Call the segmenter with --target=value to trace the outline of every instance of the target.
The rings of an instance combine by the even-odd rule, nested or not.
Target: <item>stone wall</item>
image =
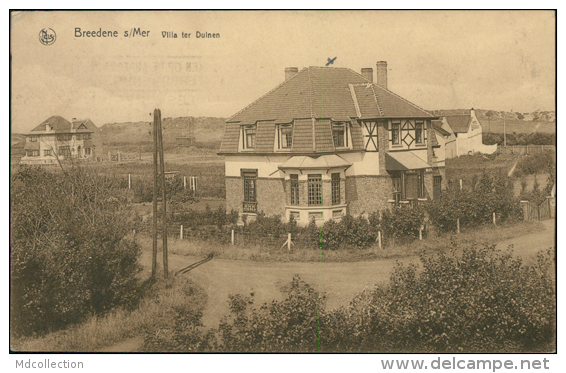
[[[369,213],[377,211],[384,210],[389,208],[388,200],[392,198],[392,182],[390,176],[352,176],[346,178],[345,187],[346,200],[348,203],[348,212],[353,215],[358,215],[362,213]]]

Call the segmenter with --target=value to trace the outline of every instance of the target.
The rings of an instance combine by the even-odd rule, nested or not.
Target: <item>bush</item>
[[[522,210],[519,200],[513,196],[513,186],[510,178],[502,173],[493,175],[484,170],[482,176],[470,190],[461,190],[457,187],[450,187],[443,191],[438,199],[431,201],[427,206],[427,212],[432,223],[442,231],[455,231],[457,226],[457,219],[460,219],[460,228],[472,227],[491,222],[495,211],[497,221],[517,221],[523,219]]]
[[[522,157],[517,164],[515,173],[518,178],[524,175],[528,175],[540,173],[547,173],[555,175],[556,171],[556,152],[550,151],[544,151],[546,152],[537,153],[530,155]]]
[[[398,239],[407,239],[411,240],[419,237],[419,228],[424,225],[425,214],[424,209],[420,206],[416,206],[412,208],[394,207],[391,211],[386,210],[381,213],[381,218],[379,222],[379,226],[383,232],[385,240],[391,237]]]
[[[555,349],[556,315],[556,302],[553,257],[550,250],[545,254],[539,252],[537,264],[525,267],[519,258],[513,257],[510,252],[500,252],[492,246],[481,248],[470,247],[460,251],[442,252],[431,257],[421,255],[423,270],[419,271],[416,265],[400,266],[392,273],[390,283],[386,286],[378,286],[357,296],[349,306],[329,313],[324,320],[321,344],[331,351],[426,352],[549,352]]]
[[[128,237],[132,227],[126,194],[113,179],[75,168],[64,171],[64,174],[50,173],[40,168],[23,167],[13,176],[11,191],[11,326],[15,335],[26,335],[59,329],[82,320],[89,315],[103,313],[117,306],[135,302],[137,294],[137,282],[135,277],[139,270],[138,260],[141,254],[139,246]]]

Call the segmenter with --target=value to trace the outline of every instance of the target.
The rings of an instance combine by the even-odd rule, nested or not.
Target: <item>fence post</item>
[[[291,249],[291,233],[288,233],[288,238],[287,243],[288,251],[292,250]]]
[[[133,236],[132,240],[135,241],[136,230],[134,228],[133,230]]]
[[[496,226],[496,214],[497,213],[493,212],[493,225]]]
[[[183,176],[183,180],[184,190],[186,190],[186,176]]]
[[[460,190],[462,190],[462,179],[460,179],[459,182],[460,186]]]
[[[460,231],[460,221],[458,217],[457,219],[457,232],[459,235]]]
[[[183,225],[181,225],[180,228],[180,239],[183,239]]]
[[[382,242],[381,231],[378,231],[378,246],[381,250],[382,248]]]
[[[423,227],[422,225],[419,229],[419,240],[422,240],[422,233]]]
[[[232,229],[231,232],[231,245],[234,245],[234,229]]]
[[[514,154],[514,150],[515,146],[513,144],[512,149],[512,154]]]
[[[128,174],[128,189],[132,190],[131,189],[131,174]]]

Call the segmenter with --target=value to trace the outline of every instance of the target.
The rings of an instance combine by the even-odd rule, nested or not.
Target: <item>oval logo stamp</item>
[[[54,43],[56,39],[56,34],[54,30],[50,28],[45,28],[40,31],[39,36],[39,40],[42,44],[46,45],[50,45]]]

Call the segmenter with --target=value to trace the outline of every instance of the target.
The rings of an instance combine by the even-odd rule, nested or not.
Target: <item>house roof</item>
[[[273,130],[276,124],[294,123],[292,152],[331,152],[339,150],[334,147],[331,128],[332,122],[352,122],[351,128],[352,150],[363,150],[362,133],[356,119],[404,118],[436,118],[424,110],[388,90],[370,82],[361,75],[347,68],[309,67],[303,69],[231,117],[227,120],[220,153],[237,152],[240,125],[257,124],[257,142],[255,152],[272,152],[274,147]]]
[[[449,136],[450,134],[450,132],[449,132],[443,128],[442,127],[442,120],[432,120],[431,123],[434,129],[441,134],[445,136]]]
[[[292,119],[305,118],[331,118],[338,121],[347,120],[351,117],[366,118],[414,117],[423,118],[433,118],[431,114],[390,91],[370,82],[361,75],[347,68],[309,67],[303,69],[291,78],[287,80],[227,120],[228,123],[252,124],[262,120],[274,120],[281,123],[291,123]]]
[[[449,125],[452,129],[454,133],[464,133],[468,132],[468,130],[471,120],[471,116],[469,115],[456,115],[452,116],[447,116],[445,117]]]
[[[81,124],[85,124],[86,129],[78,131],[79,132],[93,132],[90,125],[94,126],[94,124],[88,119],[80,121],[73,121],[72,125],[71,122],[60,116],[52,116],[46,120],[32,130],[29,134],[36,134],[36,132],[45,132],[45,128],[48,123],[52,128],[51,133],[64,133],[77,132],[77,129]]]
[[[281,169],[299,168],[304,169],[326,169],[340,167],[348,167],[352,164],[341,157],[334,154],[324,155],[319,157],[301,156],[294,156],[290,158],[278,167]]]

